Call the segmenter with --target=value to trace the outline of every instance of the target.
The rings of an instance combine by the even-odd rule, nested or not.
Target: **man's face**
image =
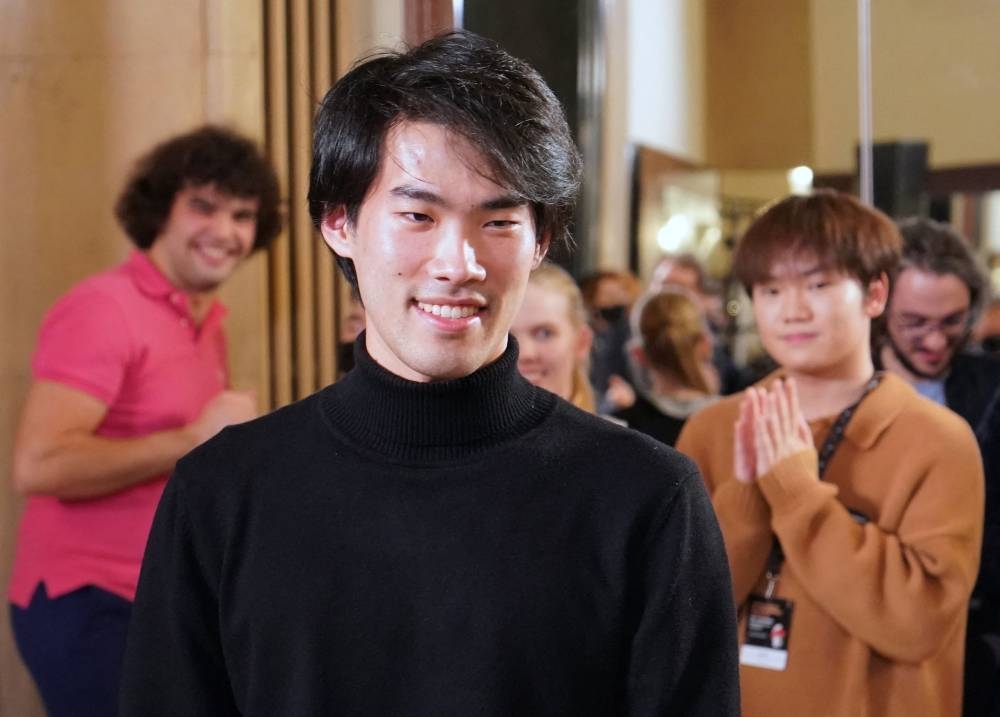
[[[698,272],[689,266],[681,264],[669,258],[665,258],[658,263],[651,276],[649,288],[651,293],[659,293],[671,286],[681,287],[696,296],[700,296],[700,278]]]
[[[914,268],[905,268],[899,275],[893,288],[886,324],[890,350],[909,372],[918,377],[928,379],[938,378],[947,370],[955,354],[965,341],[969,329],[970,313],[970,292],[965,283],[955,274],[937,274]]]
[[[754,315],[764,347],[777,362],[791,372],[819,377],[837,378],[848,375],[870,358],[869,336],[871,319],[880,314],[884,307],[887,293],[886,279],[875,280],[867,289],[857,280],[841,272],[824,268],[811,256],[791,256],[776,264],[769,280],[754,285],[752,293]]]
[[[382,367],[406,379],[420,382],[464,377],[499,357],[506,349],[508,329],[524,295],[528,275],[544,256],[546,243],[537,240],[530,206],[487,177],[490,169],[482,155],[465,140],[432,123],[402,122],[387,133],[378,174],[361,206],[356,223],[349,224],[343,207],[333,210],[321,226],[324,238],[337,254],[353,261],[366,314],[366,345],[369,353]]]
[[[220,191],[212,185],[187,185],[176,193],[170,212],[159,234],[148,252],[151,259],[177,288],[189,293],[213,292],[251,252],[256,232],[258,200],[231,196]]]

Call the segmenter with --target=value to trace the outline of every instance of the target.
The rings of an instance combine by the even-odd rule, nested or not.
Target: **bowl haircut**
[[[798,258],[815,259],[821,269],[840,272],[859,281],[866,290],[870,283],[884,274],[891,275],[900,259],[902,241],[896,224],[884,213],[861,202],[852,196],[821,188],[808,196],[792,195],[767,206],[747,230],[739,242],[733,255],[733,274],[752,298],[753,286],[772,280],[775,266],[780,262]]]

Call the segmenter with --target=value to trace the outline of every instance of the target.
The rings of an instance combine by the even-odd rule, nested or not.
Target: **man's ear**
[[[547,254],[551,240],[551,233],[546,232],[536,243],[534,259],[532,265],[532,270],[538,267],[542,262]]]
[[[883,272],[880,276],[872,280],[868,285],[865,300],[865,313],[871,318],[875,318],[881,315],[884,311],[888,303],[890,286],[888,274]]]
[[[349,225],[346,207],[341,205],[328,212],[320,224],[320,230],[324,240],[331,249],[339,256],[352,259],[353,245],[351,241],[352,234],[349,230]]]

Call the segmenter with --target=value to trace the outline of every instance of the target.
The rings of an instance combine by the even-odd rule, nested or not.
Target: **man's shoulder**
[[[664,476],[679,477],[697,473],[697,468],[687,456],[639,431],[621,425],[613,420],[587,413],[564,404],[553,412],[543,426],[545,436],[541,443],[543,451],[556,455],[550,457],[599,470],[613,470],[616,476],[658,476],[661,480]]]
[[[121,314],[129,301],[136,293],[135,285],[119,266],[107,269],[80,279],[56,299],[50,313],[80,310],[113,312]]]
[[[957,442],[969,442],[974,445],[975,439],[969,424],[956,412],[921,395],[904,381],[895,375],[890,375],[883,379],[886,390],[886,399],[891,406],[895,406],[897,411],[890,428],[904,436],[921,436],[921,442],[940,440],[943,445],[957,446]]]
[[[302,399],[244,423],[228,426],[211,439],[198,446],[177,462],[178,473],[219,475],[228,474],[247,476],[257,472],[264,465],[273,465],[276,459],[280,465],[281,455],[304,454],[317,445],[317,431],[323,422],[318,406],[318,394],[313,394]]]

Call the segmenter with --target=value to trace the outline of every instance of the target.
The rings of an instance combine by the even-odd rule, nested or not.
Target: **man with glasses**
[[[902,260],[892,280],[890,301],[876,358],[885,367],[909,381],[920,393],[956,411],[977,429],[990,398],[1000,382],[1000,362],[963,351],[976,318],[988,296],[986,275],[968,243],[949,226],[927,219],[910,219],[899,225],[904,241]]]
[[[909,381],[920,393],[960,414],[975,431],[982,447],[996,441],[989,424],[1000,425],[1000,421],[990,421],[987,408],[1000,385],[1000,361],[965,350],[971,331],[989,293],[987,275],[968,242],[949,226],[931,220],[913,218],[900,224],[904,243],[901,262],[892,279],[890,300],[875,357],[884,367]],[[1000,561],[1000,518],[987,497],[981,569],[970,606],[966,654],[965,715],[987,715],[991,704],[1000,704],[992,695],[1000,662],[1000,588]],[[1000,476],[992,476],[988,465],[986,471],[987,493]]]

